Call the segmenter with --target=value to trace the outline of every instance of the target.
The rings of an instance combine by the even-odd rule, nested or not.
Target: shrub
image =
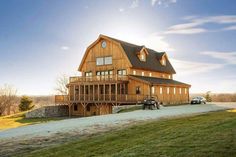
[[[22,111],[26,111],[31,109],[35,106],[32,104],[34,102],[27,96],[22,96],[19,106],[19,110]]]

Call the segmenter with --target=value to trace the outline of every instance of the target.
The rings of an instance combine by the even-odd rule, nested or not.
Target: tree
[[[12,106],[17,103],[17,95],[16,97],[17,90],[13,87],[9,85],[6,84],[2,87],[0,87],[0,116],[7,113],[6,112],[8,109],[8,113],[6,114],[10,114],[10,110],[11,106]]]
[[[211,91],[207,91],[205,97],[207,102],[211,102],[212,100],[211,95],[210,97]]]
[[[19,110],[22,111],[26,111],[31,109],[35,106],[32,104],[34,102],[27,96],[22,96],[19,106]]]
[[[66,86],[69,82],[69,80],[67,76],[65,75],[61,75],[57,80],[56,84],[56,88],[54,89],[58,92],[57,93],[64,95],[67,95],[68,94],[68,90]]]

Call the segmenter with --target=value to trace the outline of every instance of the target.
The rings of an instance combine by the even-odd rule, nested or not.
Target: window
[[[105,59],[105,65],[113,64],[112,63],[112,57],[110,56],[111,57],[107,57],[103,58]]]
[[[74,111],[78,111],[78,105],[76,104],[74,104]]]
[[[142,76],[144,76],[144,72],[142,72]]]
[[[136,94],[140,94],[141,93],[140,86],[137,86],[136,89]]]
[[[168,86],[167,89],[167,94],[170,94],[170,91]]]
[[[151,88],[152,94],[155,94],[155,87],[153,85]]]
[[[124,69],[119,69],[121,70],[117,70],[117,74],[120,75],[126,75],[126,70]]]
[[[103,57],[98,57],[100,58],[96,58],[96,65],[104,65],[104,61]]]
[[[149,73],[150,78],[152,75],[152,73]]]
[[[162,78],[166,77],[164,76],[166,75],[162,74]]]
[[[161,63],[164,67],[166,64],[166,60],[164,56],[161,61]]]
[[[145,61],[145,55],[143,54],[140,55],[140,60],[143,61]]]
[[[134,69],[133,74],[134,75],[136,75],[136,71]]]
[[[171,79],[171,75],[168,75],[168,78]]]
[[[176,94],[176,88],[174,88],[174,94]]]
[[[180,87],[179,89],[179,94],[183,93],[182,92],[182,89]]]
[[[92,76],[92,72],[91,71],[89,72],[85,72],[85,76],[88,77]]]
[[[162,94],[162,87],[160,87],[160,94]]]
[[[96,58],[96,65],[107,65],[112,64],[112,57],[110,56],[108,57],[100,57]]]
[[[187,88],[185,88],[185,94],[187,94]]]

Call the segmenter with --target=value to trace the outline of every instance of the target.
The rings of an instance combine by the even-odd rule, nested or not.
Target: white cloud
[[[225,27],[224,30],[236,30],[236,25],[232,25],[234,26]]]
[[[179,75],[185,76],[186,75],[191,75],[195,74],[204,73],[221,68],[225,65],[221,64],[207,63],[201,62],[187,61],[183,60],[179,60],[170,58],[171,63]]]
[[[156,33],[152,34],[144,38],[143,39],[142,43],[147,47],[155,50],[160,52],[163,51],[174,51],[176,50],[172,47],[170,45],[166,40],[167,39],[163,36],[161,36]]]
[[[130,8],[137,8],[139,5],[139,0],[133,0],[131,5]]]
[[[210,56],[210,57],[223,60],[225,63],[226,64],[236,64],[236,52],[225,52],[209,51],[204,51],[206,52],[201,52],[201,54]]]
[[[70,49],[68,46],[62,46],[61,49],[62,50],[66,51]]]
[[[124,12],[124,8],[119,8],[119,12]]]
[[[151,0],[151,5],[154,6],[156,5],[154,4],[163,5],[164,7],[168,7],[169,5],[177,2],[177,0]]]
[[[190,29],[172,29],[165,32],[165,34],[196,34],[205,32],[208,30],[201,28],[190,28],[192,29],[188,28]]]
[[[223,16],[210,16],[202,17],[192,16],[188,16],[183,18],[183,19],[188,22],[185,23],[174,25],[168,28],[168,30],[164,33],[169,34],[193,34],[205,32],[209,32],[210,31],[208,28],[208,30],[202,27],[203,26],[209,23],[218,24],[223,25],[222,27],[226,27],[224,29],[220,29],[219,31],[224,30],[235,30],[236,28],[236,26],[227,27],[223,26],[226,24],[235,24],[236,22],[236,15],[225,15]]]

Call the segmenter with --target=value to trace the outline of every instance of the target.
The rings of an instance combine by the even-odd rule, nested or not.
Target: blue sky
[[[0,87],[7,83],[18,89],[18,94],[37,95],[41,95],[54,94],[55,82],[58,77],[63,74],[70,75],[78,75],[77,69],[86,48],[90,43],[97,39],[99,34],[103,34],[134,43],[147,46],[158,51],[166,51],[171,61],[177,72],[174,79],[188,83],[192,85],[190,92],[195,93],[210,91],[217,93],[232,93],[236,92],[236,7],[236,1],[232,0],[123,0],[57,0],[39,0],[35,1],[29,0],[0,0]]]

